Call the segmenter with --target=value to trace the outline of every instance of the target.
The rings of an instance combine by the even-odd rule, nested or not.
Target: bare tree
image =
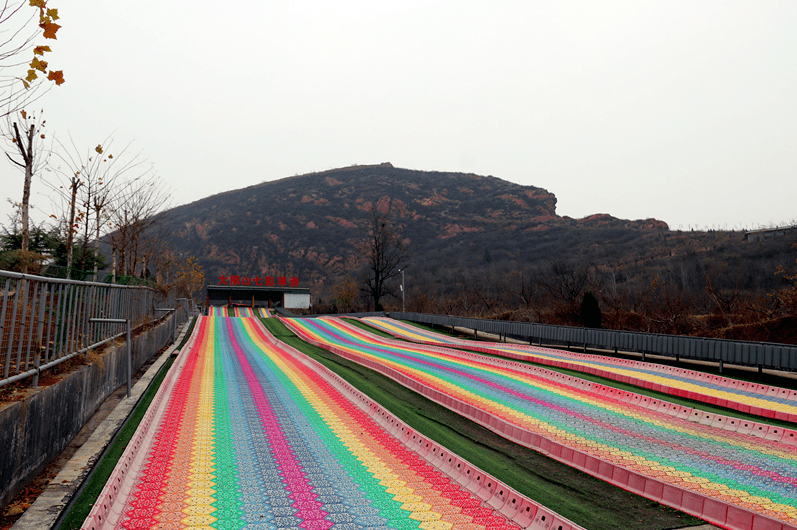
[[[169,200],[169,193],[160,178],[153,171],[145,177],[141,177],[125,183],[121,188],[119,193],[115,195],[110,209],[111,219],[115,230],[109,235],[114,254],[114,259],[118,258],[119,271],[127,275],[135,275],[140,257],[147,256],[146,250],[143,246],[143,236],[158,220],[158,213],[167,207]]]
[[[101,236],[111,225],[111,216],[108,210],[116,195],[125,191],[129,185],[125,179],[134,180],[151,177],[154,172],[141,153],[130,153],[130,143],[118,150],[113,149],[113,136],[109,135],[103,142],[83,153],[77,147],[71,137],[68,145],[58,141],[60,148],[58,155],[63,165],[56,171],[62,181],[65,177],[68,181],[69,196],[65,198],[68,203],[70,233],[68,235],[68,265],[72,264],[73,236],[79,228],[83,230],[81,263],[80,268],[85,271],[88,255],[88,247],[93,235],[94,244],[93,267],[93,277],[96,281]],[[55,192],[65,187],[50,184]]]
[[[49,153],[43,146],[45,121],[41,119],[41,112],[38,120],[34,114],[29,114],[24,110],[17,112],[17,116],[7,115],[6,125],[3,132],[15,153],[15,157],[7,152],[7,159],[24,170],[23,197],[20,205],[22,240],[22,251],[27,253],[29,244],[29,224],[30,190],[33,177],[46,163]]]
[[[372,300],[376,310],[380,310],[382,297],[387,295],[399,298],[394,289],[391,280],[401,275],[399,269],[406,265],[407,253],[406,246],[397,228],[393,226],[389,217],[373,210],[364,250],[367,255],[366,273],[361,290]]]
[[[519,301],[522,305],[524,310],[527,314],[533,310],[535,314],[535,320],[539,320],[540,314],[540,294],[544,287],[544,281],[542,273],[539,269],[520,269],[508,273],[507,282],[505,288],[511,298]]]
[[[578,265],[562,260],[556,260],[551,265],[549,275],[546,284],[546,288],[556,301],[567,306],[572,306],[581,300],[584,290],[589,284],[591,277],[591,267],[584,265]]]

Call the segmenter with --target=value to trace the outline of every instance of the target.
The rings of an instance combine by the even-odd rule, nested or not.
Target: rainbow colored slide
[[[705,373],[646,362],[618,359],[604,356],[573,353],[554,349],[523,345],[465,340],[421,329],[407,323],[383,317],[365,317],[362,321],[395,337],[423,344],[437,345],[486,353],[584,372],[669,394],[765,417],[797,423],[797,391],[778,387],[757,384]]]
[[[518,443],[531,447],[612,483],[727,528],[797,529],[797,433],[761,424],[741,424],[731,418],[692,416],[689,408],[685,417],[678,407],[632,394],[600,386],[600,392],[592,392],[592,383],[504,359],[496,359],[452,349],[381,338],[340,319],[327,317],[311,319],[281,319],[287,326],[305,340],[378,371]]]
[[[239,306],[227,307],[229,306],[210,306],[208,309],[208,316],[241,317],[239,318],[258,317],[262,317],[267,318],[273,316],[272,311],[267,308],[260,307],[254,308]]]
[[[522,528],[578,530],[578,526],[502,486],[499,493],[493,479],[482,488],[486,475],[478,475],[479,482],[459,478],[459,471],[448,473],[442,448],[425,443],[422,450],[412,450],[379,423],[402,435],[405,441],[421,439],[391,417],[388,421],[386,412],[299,353],[272,337],[257,318],[199,317],[189,342],[182,350],[83,527],[87,529],[261,529],[286,528],[308,530],[346,529],[497,530]]]

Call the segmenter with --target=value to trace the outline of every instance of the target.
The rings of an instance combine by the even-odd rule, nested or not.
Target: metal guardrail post
[[[132,364],[131,358],[132,354],[131,332],[130,319],[113,319],[91,318],[89,322],[99,323],[126,324],[126,361],[127,383],[127,397],[129,398],[131,394]]]

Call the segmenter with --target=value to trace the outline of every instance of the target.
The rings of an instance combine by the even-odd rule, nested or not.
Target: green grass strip
[[[173,362],[174,358],[170,356],[154,379],[125,424],[120,430],[100,462],[96,467],[88,482],[74,503],[59,527],[60,530],[72,530],[80,528],[97,499],[136,430]]]
[[[386,376],[302,341],[276,319],[261,319],[268,329],[277,337],[326,366],[412,427],[504,482],[511,487],[586,528],[660,530],[705,524],[704,521],[629,492],[514,443],[401,385]]]
[[[175,351],[180,350],[183,348],[191,336],[195,325],[197,321],[197,316],[194,316],[182,340],[175,350]]]

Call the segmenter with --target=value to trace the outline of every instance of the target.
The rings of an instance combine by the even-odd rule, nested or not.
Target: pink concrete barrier
[[[656,501],[661,502],[663,491],[664,484],[658,481],[647,478],[644,486],[643,495],[646,497]]]
[[[475,478],[477,474],[477,471],[475,467],[468,463],[464,463],[459,476],[456,481],[464,487],[467,487]]]
[[[699,422],[702,418],[703,412],[699,410],[695,409],[693,409],[689,417],[685,418],[689,421],[695,422],[695,423]]]
[[[551,526],[554,522],[555,517],[545,510],[539,510],[531,524],[527,528],[527,530],[551,530]]]
[[[490,477],[483,481],[482,487],[476,494],[480,499],[486,500],[492,497],[497,487],[497,481]]]
[[[753,528],[753,514],[735,506],[730,505],[727,507],[726,520],[726,525],[731,528]]]
[[[751,434],[751,433],[755,427],[755,423],[747,421],[740,421],[739,428],[735,431],[740,434]]]
[[[485,474],[479,470],[474,478],[466,487],[470,492],[475,494],[479,492],[483,488],[485,479]]]
[[[499,510],[499,514],[500,513],[509,520],[514,520],[518,513],[521,507],[522,503],[522,499],[518,494],[510,493],[507,498],[505,502]]]
[[[741,420],[734,418],[729,417],[726,421],[723,429],[733,432],[739,431],[738,430],[741,425]]]
[[[456,460],[455,462],[456,457],[453,453],[449,453],[446,457],[444,457],[438,467],[442,472],[449,476],[452,476],[452,469],[456,464]]]
[[[688,513],[698,514],[702,514],[704,510],[704,505],[705,497],[689,490],[682,489],[681,492],[680,508]]]
[[[774,426],[769,426],[768,430],[764,438],[768,440],[776,441],[780,442],[784,435],[784,430],[782,427]]]
[[[611,483],[613,479],[615,469],[618,467],[607,461],[600,459],[599,458],[598,463],[597,470],[595,474],[597,477],[601,479]]]
[[[725,416],[717,414],[714,418],[713,422],[711,424],[712,427],[724,429],[728,418]]]
[[[792,446],[797,446],[797,431],[786,429],[781,440],[782,443]]]
[[[539,508],[531,503],[524,500],[521,504],[516,515],[511,519],[522,528],[527,528],[533,521]]]
[[[768,425],[759,423],[754,423],[753,428],[749,434],[759,438],[765,438],[768,431],[769,427]]]
[[[431,446],[430,452],[429,450],[425,456],[425,458],[429,464],[435,467],[435,461],[439,460],[441,451],[438,445],[436,443]]]
[[[508,488],[499,485],[496,489],[492,497],[487,500],[487,504],[494,509],[500,512],[501,508],[505,505],[508,500],[509,496],[509,492]]]
[[[670,414],[671,410],[675,410],[677,413],[677,405],[666,401],[660,401],[658,406],[655,410],[658,412],[664,413],[669,415],[673,415],[675,414]]]
[[[714,421],[715,415],[711,413],[708,413],[704,412],[701,417],[698,421],[699,424],[706,425],[711,425]]]
[[[538,450],[545,454],[550,454],[550,450],[553,442],[549,439],[544,437],[540,437],[538,444]]]
[[[786,525],[770,518],[759,514],[753,514],[753,523],[752,528],[755,530],[782,530]]]
[[[728,505],[720,501],[708,497],[703,499],[702,513],[700,517],[710,523],[724,527],[726,525],[728,509]]]
[[[647,478],[640,474],[633,471],[629,471],[626,484],[626,489],[640,495],[644,495],[647,482]]]

